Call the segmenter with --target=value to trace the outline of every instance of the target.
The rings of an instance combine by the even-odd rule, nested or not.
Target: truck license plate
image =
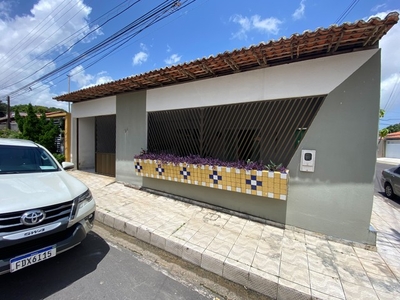
[[[14,258],[10,259],[10,272],[14,272],[42,261],[50,258],[56,256],[56,250],[55,246],[48,246],[50,247],[43,248]]]

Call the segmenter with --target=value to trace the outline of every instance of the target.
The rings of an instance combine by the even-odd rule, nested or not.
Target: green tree
[[[400,123],[396,123],[398,124],[391,125],[385,128],[387,128],[389,132],[390,133],[396,132],[400,131]]]
[[[55,138],[59,134],[60,130],[58,126],[54,124],[51,120],[47,120],[44,111],[39,119],[35,112],[32,105],[28,104],[26,117],[22,117],[18,109],[15,112],[15,119],[18,125],[18,127],[21,133],[20,136],[22,139],[26,139],[31,140],[40,144],[47,148],[52,153],[56,152]]]
[[[7,103],[2,102],[1,100],[0,103],[0,117],[5,116],[7,113]]]
[[[379,133],[379,140],[378,145],[381,141],[381,140],[385,138],[389,132],[390,131],[386,128],[384,128],[380,130]]]
[[[11,130],[6,128],[4,129],[0,129],[0,138],[20,138],[20,133],[17,131]]]
[[[379,118],[383,118],[385,114],[385,110],[384,109],[380,109],[379,112]]]
[[[386,128],[379,130],[379,138],[378,145],[381,141],[381,140],[385,138],[389,132],[390,131]],[[385,110],[384,109],[380,109],[379,112],[379,118],[383,118],[385,114]]]
[[[65,112],[66,111],[60,108],[52,107],[39,106],[35,105],[36,106],[32,106],[34,112],[38,114],[46,113],[50,112],[61,111]],[[27,112],[28,110],[28,104],[21,104],[17,105],[11,106],[11,110],[14,111],[18,110],[20,113],[23,112]]]

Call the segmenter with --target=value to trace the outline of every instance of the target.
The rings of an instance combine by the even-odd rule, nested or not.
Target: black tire
[[[390,183],[386,183],[384,189],[386,197],[387,197],[391,199],[395,198],[394,197],[393,189]]]

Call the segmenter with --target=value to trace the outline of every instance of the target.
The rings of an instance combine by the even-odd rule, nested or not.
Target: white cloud
[[[141,47],[142,51],[146,51],[147,52],[148,51],[147,47],[144,43],[140,43],[140,49]]]
[[[181,60],[181,56],[178,56],[178,54],[172,54],[169,58],[165,59],[164,62],[169,65],[175,64],[179,62]]]
[[[400,53],[398,49],[400,37],[400,25],[398,24],[393,26],[385,36],[380,40],[379,45],[381,49],[381,108],[386,107],[387,113],[395,109],[400,109]],[[382,12],[370,17],[377,17],[384,19],[390,11]]]
[[[292,17],[294,20],[298,20],[303,18],[305,13],[305,0],[302,0],[300,3],[300,5],[295,11],[292,15]]]
[[[146,62],[149,56],[147,47],[144,43],[140,43],[140,47],[142,51],[139,52],[135,54],[133,58],[132,57],[132,62],[133,66],[140,65],[145,62]]]
[[[273,17],[269,18],[261,19],[260,15],[254,15],[249,18],[248,17],[244,17],[240,15],[236,15],[232,17],[229,20],[240,25],[240,30],[233,34],[233,38],[243,39],[247,39],[247,33],[252,30],[256,30],[263,33],[270,33],[275,35],[279,33],[279,25],[283,22],[278,19]]]
[[[38,82],[13,95],[12,93],[53,70],[59,65],[73,58],[73,49],[58,63],[53,61],[49,58],[66,50],[81,38],[97,26],[90,27],[89,22],[90,7],[84,4],[83,0],[66,1],[62,0],[38,0],[29,13],[19,14],[14,17],[9,17],[15,7],[9,6],[9,2],[4,1],[0,2],[0,36],[7,37],[7,42],[0,43],[0,97],[11,94],[12,105],[32,102],[38,105],[55,106],[59,103],[52,99],[55,95],[51,91],[52,85],[45,82]],[[87,38],[86,42],[102,33],[98,28],[94,33]],[[63,78],[54,79],[55,85],[62,80],[66,87],[67,78],[64,74]],[[80,33],[68,38],[78,31]]]
[[[384,4],[379,4],[372,8],[371,11],[375,12],[385,9],[386,5],[387,7],[386,3],[382,3]]]
[[[80,65],[71,70],[70,74],[69,72],[70,79],[71,81],[77,83],[78,87],[80,88],[89,84],[93,81],[94,77],[93,76],[89,74],[85,74],[85,71],[82,65]]]
[[[10,11],[11,13],[12,6],[10,2],[2,1],[0,1],[0,18],[8,18]]]
[[[132,62],[134,66],[136,65],[140,65],[145,62],[147,61],[149,55],[146,53],[142,51],[135,54],[135,55],[132,60]]]
[[[79,89],[87,88],[93,86],[106,83],[111,81],[113,80],[109,75],[108,77],[107,72],[103,71],[95,75],[87,74],[86,73],[84,67],[80,65],[71,70],[70,75],[69,73],[71,82],[75,82],[77,85]]]
[[[383,105],[380,107],[385,108],[386,112],[390,112],[394,110],[392,109],[399,108],[399,103],[400,105],[398,97],[400,94],[400,71],[399,73],[395,73],[391,74],[389,78],[384,79],[381,83],[381,100]]]

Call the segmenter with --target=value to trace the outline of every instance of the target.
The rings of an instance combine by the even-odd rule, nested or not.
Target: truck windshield
[[[57,164],[54,160],[46,151],[41,148],[37,147],[15,146],[0,145],[0,174],[7,174],[41,172],[52,172],[60,170]]]

